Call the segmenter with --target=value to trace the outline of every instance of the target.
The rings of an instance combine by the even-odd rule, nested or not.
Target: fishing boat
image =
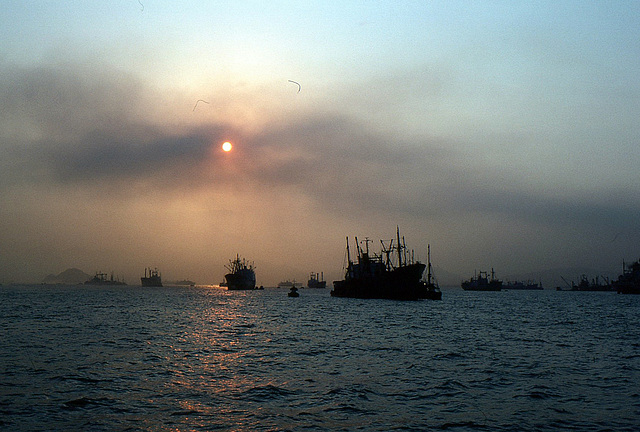
[[[150,268],[145,268],[145,273],[144,277],[141,277],[141,285],[144,287],[163,287],[162,283],[161,276],[157,268],[152,269]]]
[[[493,268],[491,270],[491,278],[488,277],[488,273],[485,271],[480,271],[473,277],[468,280],[462,282],[461,285],[462,289],[466,291],[501,291],[502,287],[502,281],[495,278],[495,274]]]
[[[323,272],[320,273],[320,274],[312,272],[310,275],[307,286],[309,287],[307,288],[326,288],[326,282],[324,279]]]
[[[229,260],[229,264],[224,267],[230,272],[225,275],[228,290],[252,290],[256,289],[256,278],[253,264],[248,262],[243,258],[241,260],[238,254],[235,260]]]
[[[114,278],[113,272],[110,277],[111,278],[107,278],[107,273],[96,272],[94,277],[84,282],[85,285],[127,285],[124,280],[120,281],[119,278]]]
[[[623,272],[616,281],[612,282],[612,287],[620,294],[640,294],[640,260],[626,266],[623,261]]]
[[[424,298],[425,284],[420,280],[427,265],[413,259],[413,253],[409,254],[403,237],[401,241],[398,226],[396,242],[392,239],[387,246],[381,239],[382,250],[380,254],[370,253],[369,246],[370,241],[367,237],[364,241],[365,249],[361,248],[356,236],[356,262],[352,261],[348,236],[347,240],[347,259],[345,275],[343,280],[335,281],[333,289],[329,294],[334,297],[342,297],[370,299],[416,300]]]
[[[433,300],[442,300],[442,293],[436,280],[433,274],[433,270],[431,262],[430,253],[430,245],[428,245],[428,254],[427,273],[426,278],[422,282],[423,287],[420,293],[421,298]]]
[[[290,289],[290,290],[287,295],[289,296],[287,297],[299,297],[298,288],[294,286],[293,285]]]

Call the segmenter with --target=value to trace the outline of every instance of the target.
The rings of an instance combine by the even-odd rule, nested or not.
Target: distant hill
[[[46,276],[41,283],[48,284],[78,284],[83,283],[91,278],[92,276],[83,272],[83,271],[76,268],[70,268],[56,275],[51,274]]]

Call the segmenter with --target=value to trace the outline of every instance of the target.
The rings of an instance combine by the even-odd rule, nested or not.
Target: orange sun
[[[224,142],[222,145],[222,150],[226,152],[229,152],[232,148],[232,144],[229,142]]]

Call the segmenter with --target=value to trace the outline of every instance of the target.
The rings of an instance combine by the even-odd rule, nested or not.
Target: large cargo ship
[[[491,278],[489,278],[487,272],[481,271],[473,277],[468,280],[462,282],[461,285],[462,289],[468,291],[501,291],[502,287],[502,281],[495,278],[495,273],[492,267],[491,274]]]
[[[149,268],[145,268],[145,276],[141,278],[141,285],[147,287],[162,287],[161,276],[157,268],[153,269]]]
[[[400,239],[399,228],[397,228],[397,244],[393,245],[394,239],[387,245],[381,240],[382,248],[381,254],[370,253],[369,248],[370,239],[366,238],[364,251],[360,246],[356,237],[356,261],[351,261],[351,253],[347,236],[347,262],[344,280],[334,281],[334,287],[330,294],[335,297],[344,297],[370,299],[416,300],[423,298],[425,286],[421,278],[427,265],[413,259],[413,253],[409,254],[404,242],[404,238]]]
[[[229,265],[224,267],[230,272],[225,275],[226,282],[228,290],[252,290],[256,289],[256,278],[253,264],[249,263],[244,259],[240,259],[239,255],[237,255],[236,259],[229,261]]]

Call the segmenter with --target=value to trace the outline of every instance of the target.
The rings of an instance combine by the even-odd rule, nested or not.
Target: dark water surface
[[[639,431],[640,423],[640,297],[601,293],[577,293],[549,291],[480,293],[444,290],[444,301],[405,302],[330,298],[328,290],[301,290],[300,298],[288,298],[285,290],[230,292],[213,288],[186,288],[1,286],[0,291],[0,430],[34,431],[39,430],[298,431],[414,431],[437,430],[468,431]]]

